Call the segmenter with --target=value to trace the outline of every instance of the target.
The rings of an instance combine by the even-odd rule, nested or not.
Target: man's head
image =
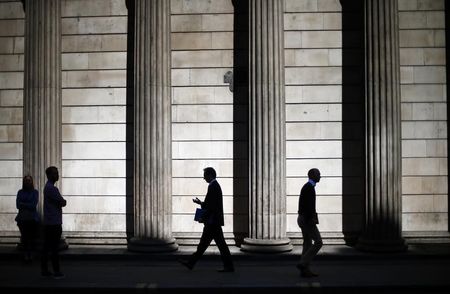
[[[317,183],[318,182],[320,181],[321,177],[320,171],[316,168],[313,168],[308,171],[308,178],[312,180]]]
[[[54,183],[55,182],[59,180],[59,175],[57,167],[53,166],[51,166],[46,169],[46,175],[48,180]]]
[[[204,169],[204,177],[203,177],[205,181],[209,183],[216,178],[216,172],[213,167],[208,167]]]

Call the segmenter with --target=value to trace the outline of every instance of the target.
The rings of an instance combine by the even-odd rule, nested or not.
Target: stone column
[[[31,1],[24,1],[25,15],[25,47],[24,78],[24,120],[23,153],[23,175],[29,174],[34,178],[35,186],[38,190],[40,195],[39,208],[42,213],[43,206],[43,191],[46,181],[45,169],[52,165],[57,167],[62,175],[61,158],[61,37],[60,30],[61,26],[60,9],[60,0],[35,0]]]
[[[172,184],[171,171],[171,61],[170,34],[170,1],[162,0],[134,0],[135,23],[134,30],[134,91],[135,95],[134,106],[134,234],[128,245],[129,250],[136,251],[159,252],[176,250],[178,246],[172,236],[171,225],[172,212],[171,207],[171,188]]]
[[[241,249],[245,251],[262,252],[277,252],[290,251],[292,247],[290,241],[286,236],[285,147],[285,111],[284,76],[283,0],[249,0],[249,55],[249,171],[249,238],[244,239]]]
[[[357,245],[361,250],[374,251],[400,251],[406,249],[405,241],[402,237],[401,214],[401,185],[402,181],[401,164],[401,135],[399,59],[398,16],[397,0],[365,0],[366,64],[366,213],[365,229]]]

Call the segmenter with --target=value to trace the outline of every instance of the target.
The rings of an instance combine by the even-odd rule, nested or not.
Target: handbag
[[[205,213],[205,210],[201,208],[197,208],[195,213],[194,220],[200,223],[203,223],[204,221],[203,217]]]

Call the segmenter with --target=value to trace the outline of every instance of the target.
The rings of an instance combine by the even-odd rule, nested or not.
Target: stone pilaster
[[[162,0],[134,0],[135,23],[134,30],[134,91],[135,95],[134,106],[134,234],[128,245],[129,250],[155,252],[172,251],[178,248],[172,235],[171,226],[172,211],[171,206],[171,188],[172,184],[171,173],[171,64],[170,31],[170,1]]]
[[[365,0],[366,66],[366,213],[365,229],[357,245],[361,250],[374,251],[400,251],[406,249],[405,241],[402,237],[401,214],[401,175],[401,135],[399,59],[398,16],[397,0]]]
[[[62,176],[61,157],[61,54],[61,9],[59,0],[34,0],[24,2],[25,14],[25,47],[24,78],[24,102],[23,171],[24,175],[29,174],[34,178],[35,186],[40,193],[39,209],[42,213],[43,188],[46,182],[45,168],[52,165],[57,167]]]
[[[284,74],[283,0],[249,0],[249,7],[249,98],[249,183],[249,238],[244,239],[241,249],[245,251],[264,252],[280,252],[292,250],[292,246],[286,234],[285,149],[285,109]]]

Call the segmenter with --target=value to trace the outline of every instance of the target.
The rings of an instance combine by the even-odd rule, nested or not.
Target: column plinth
[[[268,253],[287,252],[292,250],[293,246],[289,238],[277,239],[270,239],[244,238],[244,242],[241,246],[242,251],[262,253]]]
[[[155,252],[153,253],[175,251],[179,248],[174,238],[168,239],[162,239],[147,237],[132,237],[129,242],[128,247],[129,251],[142,252]]]
[[[363,236],[357,242],[356,248],[362,251],[373,252],[381,252],[379,253],[388,252],[402,252],[408,249],[405,240],[401,238],[391,240],[387,239],[382,240],[378,240],[374,238],[367,238]]]

